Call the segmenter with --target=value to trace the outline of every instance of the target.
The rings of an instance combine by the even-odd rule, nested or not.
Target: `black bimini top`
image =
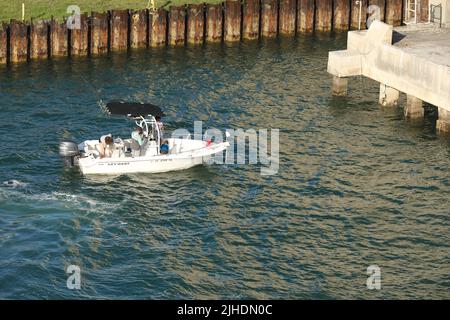
[[[155,117],[159,116],[163,118],[164,114],[161,109],[157,106],[152,104],[146,103],[138,103],[122,102],[114,101],[116,102],[111,102],[106,105],[106,109],[109,114],[114,115],[122,115],[130,117],[135,117],[151,115]]]

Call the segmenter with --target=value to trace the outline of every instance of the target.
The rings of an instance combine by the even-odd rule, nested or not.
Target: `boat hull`
[[[157,159],[139,159],[135,158],[125,159],[115,159],[107,161],[96,161],[96,163],[82,164],[80,162],[80,169],[83,174],[116,174],[139,173],[158,173],[188,169],[195,166],[201,165],[209,160],[210,156],[204,157],[179,159],[175,158]]]
[[[194,151],[185,152],[181,154],[173,154],[144,157],[101,158],[86,157],[78,159],[78,165],[82,173],[86,175],[90,174],[107,175],[116,175],[132,173],[158,173],[188,169],[205,163],[209,161],[213,155],[222,153],[230,144],[225,142],[217,144]]]

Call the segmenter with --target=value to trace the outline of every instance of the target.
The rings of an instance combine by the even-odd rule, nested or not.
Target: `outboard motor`
[[[59,153],[63,160],[65,166],[69,167],[73,167],[76,163],[80,154],[80,149],[79,151],[78,146],[75,142],[69,141],[61,141],[59,147]]]

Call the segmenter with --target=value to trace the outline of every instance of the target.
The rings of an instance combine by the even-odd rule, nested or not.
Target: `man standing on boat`
[[[136,127],[134,131],[133,131],[131,135],[132,139],[136,141],[139,145],[140,147],[144,144],[143,131],[141,127]]]
[[[164,126],[161,120],[161,117],[160,116],[156,116],[155,118],[157,126],[158,126],[160,134],[161,142],[161,143],[163,142],[164,130]]]

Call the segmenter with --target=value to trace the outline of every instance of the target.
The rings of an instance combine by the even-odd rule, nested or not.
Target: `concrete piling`
[[[399,91],[393,88],[381,83],[380,86],[379,103],[383,106],[387,107],[396,106],[398,105],[399,95]]]
[[[3,23],[0,23],[0,64],[6,64],[8,61],[8,49],[7,45],[8,45],[7,41],[7,37],[8,29],[7,25]]]
[[[176,46],[185,44],[185,29],[186,25],[185,23],[186,17],[185,6],[171,6],[169,10],[168,41],[170,45]]]
[[[438,108],[438,119],[436,122],[436,127],[438,132],[441,132],[450,133],[450,111],[448,111],[442,108]]]
[[[240,1],[232,0],[226,0],[224,3],[224,40],[229,42],[238,41],[240,40],[241,36],[240,28],[241,24],[241,5]]]
[[[146,9],[130,12],[130,48],[140,48],[147,47],[148,43],[148,21],[149,17],[148,12]]]
[[[310,33],[314,31],[314,18],[315,4],[314,0],[298,0],[297,19],[298,23],[297,24],[297,31],[301,33]]]
[[[15,20],[11,20],[10,29],[10,61],[14,63],[27,61],[28,49],[28,24]]]
[[[423,102],[439,107],[439,120],[436,125],[439,131],[445,131],[450,129],[450,105],[449,101],[450,83],[450,67],[446,64],[445,55],[445,47],[448,42],[449,33],[438,33],[433,29],[426,28],[409,31],[398,30],[399,34],[405,39],[392,44],[393,30],[392,26],[379,21],[373,21],[368,32],[349,32],[347,50],[341,50],[329,52],[327,71],[334,76],[333,81],[333,94],[344,92],[345,84],[337,77],[364,76],[380,82],[381,80],[379,102],[385,106],[394,106],[398,104],[399,98],[399,91],[405,93],[407,97],[404,109],[404,118],[422,123],[424,113]]]
[[[104,13],[92,13],[91,20],[91,32],[90,36],[91,40],[90,39],[91,46],[90,50],[92,55],[102,54],[108,52],[108,15]]]
[[[290,34],[295,33],[296,23],[296,16],[297,0],[280,0],[279,7],[279,30],[280,34]]]
[[[419,119],[424,117],[424,114],[423,101],[414,96],[407,94],[407,102],[404,111],[405,118],[410,119]]]
[[[260,0],[245,0],[243,4],[243,23],[242,38],[249,40],[257,39],[259,36],[259,30],[260,8]]]
[[[318,31],[323,32],[327,32],[331,31],[332,25],[332,5],[333,5],[332,1],[328,0],[316,0],[315,24],[315,30]]]
[[[110,51],[117,51],[126,50],[128,47],[128,36],[129,14],[129,10],[112,10],[110,14]]]
[[[350,4],[349,0],[334,0],[333,5],[334,3],[333,13],[334,11],[333,20],[333,29],[335,30],[342,31],[346,31],[349,29],[350,13]]]
[[[261,36],[269,38],[277,36],[278,26],[278,9],[277,0],[261,0]]]
[[[351,7],[351,29],[352,29],[356,30],[360,28],[362,30],[366,29],[367,12],[368,4],[368,0],[362,0],[358,3],[358,5],[356,1],[350,1],[352,2]]]
[[[35,22],[32,21],[30,29],[30,59],[44,59],[48,58],[48,22],[41,20]]]
[[[343,96],[347,95],[348,87],[348,78],[344,77],[341,77],[333,76],[332,87],[332,94],[336,96]]]
[[[223,24],[223,9],[222,4],[217,4],[215,5],[207,5],[206,12],[206,42],[222,42]]]
[[[71,42],[70,51],[71,56],[87,56],[89,53],[89,17],[85,14],[80,14],[80,28],[74,28],[70,30],[70,44]]]
[[[400,26],[402,21],[402,0],[387,0],[386,4],[386,8],[385,19],[386,23],[395,26]]]
[[[202,44],[204,37],[204,4],[195,4],[193,5],[189,5],[187,9],[188,16],[187,31],[187,44]]]
[[[166,46],[167,19],[168,15],[167,11],[163,9],[159,9],[154,11],[152,9],[149,13],[149,45],[153,47]]]

